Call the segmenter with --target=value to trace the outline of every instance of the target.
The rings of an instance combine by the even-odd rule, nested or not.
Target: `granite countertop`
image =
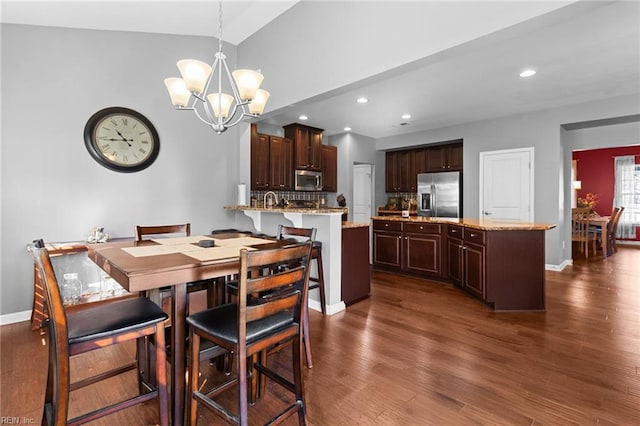
[[[419,216],[406,218],[397,216],[376,216],[371,218],[374,220],[397,221],[424,223],[431,223],[452,224],[482,230],[548,230],[554,228],[556,224],[548,224],[506,220],[483,219],[449,218],[439,218],[423,217]]]
[[[265,208],[265,207],[237,206],[225,206],[224,210],[249,211],[269,212],[284,213],[300,213],[315,214],[348,213],[348,207],[333,207],[311,208],[287,207],[284,208],[280,207]]]
[[[369,227],[370,225],[369,223],[361,222],[344,221],[343,223],[342,221],[342,228],[354,228],[365,227]]]

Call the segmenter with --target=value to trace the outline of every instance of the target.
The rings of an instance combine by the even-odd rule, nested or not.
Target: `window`
[[[640,164],[635,164],[635,155],[615,157],[615,186],[614,205],[625,209],[618,224],[618,229],[616,237],[626,239],[636,239],[636,227],[640,225]]]

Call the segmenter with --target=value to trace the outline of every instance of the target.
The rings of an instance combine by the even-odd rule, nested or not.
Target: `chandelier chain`
[[[219,4],[219,29],[218,27],[219,32],[218,43],[219,47],[218,51],[222,53],[222,22],[223,18],[222,11],[222,1],[220,1]]]

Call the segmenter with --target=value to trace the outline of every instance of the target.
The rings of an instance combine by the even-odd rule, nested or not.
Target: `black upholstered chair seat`
[[[96,306],[89,310],[83,310],[67,313],[69,343],[70,345],[100,338],[112,336],[146,327],[167,319],[167,314],[159,307],[148,299],[141,297],[137,298],[114,301],[107,304]]]
[[[192,326],[204,331],[213,337],[235,344],[238,342],[238,309],[237,304],[227,304],[192,314],[187,317],[187,322]],[[265,318],[247,323],[247,344],[279,331],[297,324],[292,320],[292,316],[284,312],[280,312]]]

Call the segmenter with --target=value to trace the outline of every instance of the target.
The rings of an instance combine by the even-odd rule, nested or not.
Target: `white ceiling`
[[[375,77],[267,114],[263,117],[266,122],[279,126],[299,121],[298,116],[303,113],[309,116],[307,124],[325,129],[327,135],[342,133],[345,126],[351,126],[353,132],[376,138],[389,136],[629,94],[638,95],[640,112],[640,1],[630,1],[574,4],[502,31],[484,37]],[[13,2],[2,1],[2,22],[99,29],[217,36],[217,2]],[[223,39],[236,45],[297,2],[251,1],[225,1],[223,5]],[[539,72],[528,80],[517,76],[524,67],[533,67]],[[359,105],[354,100],[364,94],[371,100],[368,104]],[[408,121],[399,118],[404,112],[413,115]],[[122,7],[128,8],[129,14],[118,13]]]

